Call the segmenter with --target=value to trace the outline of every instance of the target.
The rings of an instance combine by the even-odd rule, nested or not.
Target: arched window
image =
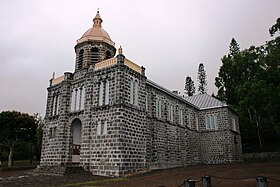
[[[78,58],[78,65],[77,69],[82,69],[83,63],[83,58],[84,50],[83,49],[79,51]]]
[[[95,47],[93,48],[91,48],[91,57],[90,55],[91,59],[91,64],[94,64],[98,62],[98,58],[99,54],[98,56],[99,50],[99,49]]]
[[[111,58],[111,52],[110,51],[106,51],[106,58],[104,59],[108,59]]]

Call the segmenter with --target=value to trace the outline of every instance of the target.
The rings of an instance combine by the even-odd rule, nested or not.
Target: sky
[[[44,116],[45,112],[47,93],[47,88],[53,72],[58,76],[63,75],[64,72],[74,72],[75,56],[74,46],[83,33],[92,26],[92,20],[95,16],[98,8],[103,21],[102,26],[108,33],[118,48],[121,44],[125,56],[137,64],[146,68],[146,77],[170,90],[177,90],[184,94],[184,84],[186,76],[191,76],[197,89],[197,71],[199,63],[204,63],[208,84],[208,94],[216,93],[217,89],[214,84],[215,77],[218,76],[219,69],[222,63],[221,58],[228,53],[230,39],[235,38],[242,49],[248,48],[252,45],[259,46],[272,39],[267,31],[280,15],[280,0],[213,0],[209,1],[201,0],[144,0],[140,1],[122,0],[23,0],[0,0],[0,79],[1,83],[0,98],[0,111],[15,110],[31,114],[38,113]]]

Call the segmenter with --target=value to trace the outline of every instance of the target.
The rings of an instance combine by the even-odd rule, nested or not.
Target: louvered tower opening
[[[93,48],[91,48],[91,64],[96,64],[98,62],[99,58],[99,49],[95,47]]]
[[[78,58],[77,69],[82,69],[83,63],[84,50],[83,49],[79,51]]]

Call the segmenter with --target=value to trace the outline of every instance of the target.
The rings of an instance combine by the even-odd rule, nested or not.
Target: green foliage
[[[34,117],[36,121],[38,128],[37,126],[36,137],[36,141],[32,142],[34,143],[34,153],[36,157],[36,160],[40,160],[41,154],[42,143],[43,133],[43,126],[44,124],[42,116],[38,113],[37,113],[33,115],[35,116]]]
[[[186,78],[185,85],[185,89],[183,90],[185,90],[187,95],[189,96],[193,96],[195,92],[195,89],[194,82],[191,77],[187,76]]]
[[[239,46],[235,39],[230,40],[229,54],[224,56],[222,59],[222,65],[220,68],[219,75],[215,80],[215,84],[218,88],[218,98],[224,100],[238,111],[240,118],[240,125],[243,142],[258,143],[261,149],[265,142],[270,143],[274,143],[280,136],[280,115],[279,111],[280,107],[280,44],[280,37],[276,37],[276,38],[259,47],[251,46],[250,48],[240,51]],[[279,25],[280,19],[278,18],[276,24],[270,29],[270,33],[276,33],[280,29]]]
[[[207,80],[206,71],[204,69],[204,64],[202,63],[200,63],[198,69],[198,74],[197,78],[198,82],[198,91],[201,95],[202,94],[206,93],[207,89],[207,82],[206,78]]]
[[[14,150],[16,146],[23,142],[32,142],[36,141],[36,134],[37,124],[35,119],[27,114],[18,112],[16,111],[5,111],[0,113],[0,129],[1,127],[0,135],[1,145],[9,148],[9,166],[11,166],[13,157]]]
[[[279,17],[276,21],[276,25],[275,23],[269,30],[270,35],[273,36],[278,32],[280,32],[280,19]]]

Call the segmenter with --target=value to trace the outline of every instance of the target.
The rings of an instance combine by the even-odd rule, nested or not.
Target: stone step
[[[32,171],[35,173],[45,174],[62,175],[72,175],[77,174],[90,175],[92,174],[88,171],[85,171],[84,168],[78,165],[68,165],[64,166],[39,166]]]

